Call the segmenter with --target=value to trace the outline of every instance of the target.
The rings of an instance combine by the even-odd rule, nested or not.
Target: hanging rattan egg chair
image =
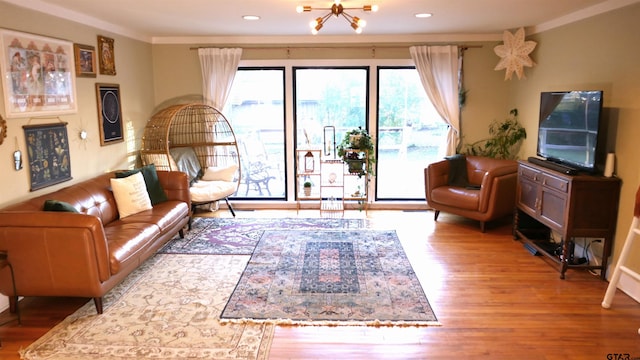
[[[158,170],[173,171],[182,171],[188,174],[191,186],[192,213],[198,205],[211,204],[223,199],[234,217],[235,213],[227,198],[237,191],[241,178],[239,153],[236,138],[232,128],[225,116],[215,108],[205,104],[193,103],[169,106],[153,115],[145,127],[142,139],[141,158],[144,165],[153,163]]]

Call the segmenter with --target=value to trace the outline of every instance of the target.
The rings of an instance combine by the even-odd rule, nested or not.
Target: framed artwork
[[[107,75],[116,75],[115,61],[114,46],[114,39],[98,35],[99,66],[100,74]]]
[[[72,179],[71,175],[69,145],[67,133],[66,122],[60,122],[58,123],[35,125],[27,125],[23,126],[25,134],[31,185],[31,191],[33,191]]]
[[[74,44],[74,53],[76,76],[81,77],[96,77],[96,56],[95,47],[87,45]]]
[[[0,29],[0,65],[6,114],[7,118],[44,116],[77,113],[77,107],[74,58],[73,53],[73,42],[4,29]]]
[[[121,111],[120,92],[119,85],[115,84],[106,84],[96,83],[96,90],[98,109],[98,114],[101,146],[124,141],[123,132],[122,109]]]

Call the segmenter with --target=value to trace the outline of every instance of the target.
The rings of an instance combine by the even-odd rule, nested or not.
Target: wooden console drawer
[[[518,169],[519,175],[523,178],[525,178],[535,182],[539,182],[541,177],[541,172],[535,169],[520,165]]]
[[[567,192],[568,190],[569,185],[569,181],[566,179],[559,178],[546,173],[545,173],[543,174],[542,175],[542,184],[550,188],[558,190],[562,192]]]

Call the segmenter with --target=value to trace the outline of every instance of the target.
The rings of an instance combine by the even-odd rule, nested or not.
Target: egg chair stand
[[[171,105],[155,113],[145,127],[142,139],[142,145],[140,153],[143,164],[154,164],[158,170],[186,172],[190,182],[191,206],[192,216],[197,206],[211,204],[224,200],[233,217],[236,213],[227,198],[237,192],[241,179],[240,156],[234,131],[225,116],[217,109],[208,105],[199,103]],[[191,220],[188,227],[191,228]]]

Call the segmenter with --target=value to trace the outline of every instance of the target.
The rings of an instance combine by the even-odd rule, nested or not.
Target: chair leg
[[[103,314],[103,301],[102,297],[95,297],[93,298],[96,310],[98,314]]]
[[[438,210],[434,210],[434,221],[437,221],[440,211]]]
[[[482,221],[480,221],[480,229],[482,233],[484,233],[486,228],[486,222]]]
[[[235,212],[228,199],[228,197],[225,197],[225,201],[233,217],[236,217]]]

